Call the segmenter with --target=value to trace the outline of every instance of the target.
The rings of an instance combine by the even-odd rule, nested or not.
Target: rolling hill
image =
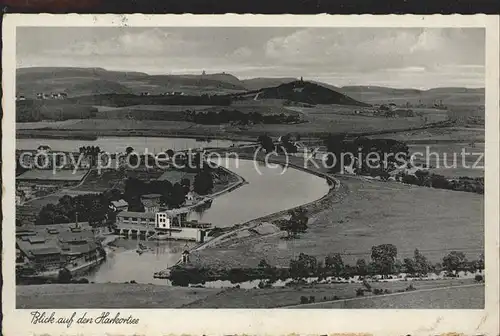
[[[335,104],[365,106],[365,104],[380,104],[393,102],[399,105],[409,104],[416,105],[422,104],[428,106],[440,102],[448,106],[476,107],[484,105],[484,89],[472,89],[457,87],[446,87],[427,90],[409,89],[400,89],[377,86],[349,86],[339,87],[316,81],[307,81],[302,90],[298,85],[299,81],[292,77],[270,78],[263,77],[241,80],[229,73],[174,75],[151,75],[142,72],[122,71],[109,71],[102,68],[52,67],[17,68],[17,94],[30,98],[35,98],[37,92],[65,92],[70,97],[113,94],[138,94],[145,92],[155,95],[176,91],[183,92],[188,95],[213,94],[223,95],[228,94],[251,100],[260,92],[258,99],[279,99],[314,104]]]
[[[190,94],[211,93],[224,94],[245,91],[246,87],[234,76],[225,73],[201,75],[149,75],[141,72],[111,71],[100,68],[33,67],[17,69],[16,82],[17,94],[30,98],[36,97],[36,93],[41,92],[49,93],[54,92],[65,92],[71,97],[93,94],[107,94],[111,93],[124,94],[139,94],[146,91],[153,95],[167,92],[180,91]]]
[[[288,83],[282,84],[278,86],[266,88],[261,90],[258,96],[259,99],[283,99],[295,102],[298,102],[310,104],[334,104],[343,105],[366,106],[370,106],[370,105],[354,99],[346,95],[330,89],[322,85],[316,83],[304,81],[296,81]]]

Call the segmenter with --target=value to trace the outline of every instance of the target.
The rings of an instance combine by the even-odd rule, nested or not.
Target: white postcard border
[[[63,335],[132,335],[138,333],[144,335],[225,335],[230,334],[281,335],[290,333],[316,335],[342,332],[355,333],[371,333],[377,335],[434,335],[447,332],[458,332],[468,335],[498,335],[499,301],[498,276],[499,270],[499,127],[499,16],[476,15],[472,16],[454,15],[442,16],[389,15],[385,16],[367,15],[341,16],[319,15],[313,16],[277,15],[273,16],[253,15],[93,15],[6,14],[3,21],[3,108],[4,114],[2,125],[3,224],[2,229],[3,249],[2,253],[3,281],[3,327],[5,335],[32,335],[36,334]],[[30,325],[30,310],[15,309],[15,196],[15,130],[15,95],[16,43],[15,32],[17,26],[50,26],[54,27],[77,26],[140,26],[144,27],[163,26],[205,26],[234,27],[238,26],[273,27],[283,26],[298,27],[486,27],[486,130],[485,153],[486,166],[485,217],[486,306],[484,310],[320,310],[248,309],[190,310],[174,309],[107,309],[77,310],[78,315],[84,312],[97,316],[103,311],[118,312],[124,315],[132,314],[141,321],[138,325],[73,325],[69,330],[63,325]],[[72,310],[65,310],[66,315],[71,315]]]

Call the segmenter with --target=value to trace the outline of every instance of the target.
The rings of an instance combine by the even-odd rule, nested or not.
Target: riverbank
[[[264,222],[271,222],[281,218],[289,214],[290,211],[299,208],[303,208],[310,216],[322,210],[332,202],[334,197],[339,195],[334,193],[340,191],[340,183],[332,176],[317,169],[315,170],[304,166],[297,162],[289,162],[287,163],[285,157],[273,157],[268,159],[268,163],[281,164],[286,164],[294,169],[297,169],[325,179],[329,186],[328,192],[322,197],[309,203],[292,208],[284,210],[268,215],[257,218],[241,224],[237,224],[229,228],[225,229],[225,233],[194,248],[191,252],[217,246],[225,241],[225,239],[230,238],[239,231],[251,229]],[[253,157],[242,155],[240,155],[240,159],[253,160],[264,162],[264,158],[261,156]],[[295,158],[287,158],[294,160]]]
[[[235,226],[221,236],[193,249],[190,260],[196,267],[255,268],[264,257],[268,263],[277,267],[287,267],[290,260],[302,253],[315,257],[319,260],[332,253],[340,253],[345,262],[354,265],[359,258],[369,262],[372,246],[378,245],[381,241],[394,244],[398,250],[398,259],[411,258],[415,249],[419,249],[431,262],[441,262],[444,251],[463,251],[471,258],[475,258],[484,251],[484,221],[483,217],[484,197],[478,194],[408,185],[397,182],[370,180],[355,176],[340,175],[332,177],[337,181],[338,189],[335,193],[332,189],[326,197],[317,201],[317,208],[309,205],[310,217],[308,230],[297,239],[286,240],[284,232],[265,235],[248,234],[263,221],[275,220],[280,213],[250,221],[241,226]]]
[[[220,230],[217,236],[190,249],[192,263],[197,266],[207,265],[196,252],[208,249],[215,249],[228,244],[236,244],[250,241],[255,232],[266,231],[273,235],[282,233],[278,228],[272,229],[266,228],[262,230],[257,229],[264,223],[269,226],[274,221],[288,216],[290,211],[299,208],[305,209],[310,217],[322,211],[342,197],[343,191],[338,180],[317,168],[307,167],[298,162],[298,158],[290,158],[296,162],[287,162],[288,166],[298,170],[306,172],[325,179],[329,186],[328,191],[324,196],[314,201],[257,218],[251,220],[244,223],[234,225],[230,227]],[[269,163],[282,164],[286,163],[284,157],[277,157],[268,160]],[[155,273],[155,277],[162,278],[168,277],[169,269]],[[220,260],[225,266],[230,268],[236,266],[226,259]],[[213,260],[209,263],[209,267],[222,268],[220,263]],[[257,156],[256,161],[264,162],[263,156]],[[253,260],[251,267],[256,267],[259,260]],[[244,156],[240,159],[249,160],[250,158]]]

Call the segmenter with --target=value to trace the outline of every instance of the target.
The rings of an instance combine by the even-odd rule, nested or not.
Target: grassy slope
[[[485,289],[484,285],[479,285],[473,286],[450,288],[445,288],[434,290],[428,290],[418,291],[386,296],[380,296],[357,299],[347,301],[319,304],[312,307],[300,307],[303,308],[312,308],[329,309],[333,308],[350,309],[483,309],[485,302]]]
[[[448,280],[424,281],[411,281],[416,291],[393,295],[373,296],[352,299],[359,284],[331,284],[285,288],[253,289],[230,289],[188,288],[138,284],[101,284],[16,286],[16,308],[21,309],[42,309],[131,308],[274,308],[298,305],[302,296],[315,296],[317,304],[313,305],[300,305],[295,308],[380,308],[445,309],[481,309],[484,305],[484,285],[470,286],[471,280]],[[411,282],[400,281],[389,283],[374,283],[372,288],[387,289],[393,292],[407,287]],[[323,303],[319,301],[330,300],[335,296],[349,300]],[[448,288],[451,285],[457,288]]]
[[[128,284],[89,284],[87,285],[53,285],[19,286],[16,289],[16,307],[19,309],[46,309],[50,308],[65,309],[100,308],[150,308],[154,307],[171,308],[177,308],[210,295],[220,292],[220,290],[214,289],[178,288],[163,286]]]
[[[330,284],[289,288],[253,289],[249,290],[239,289],[229,289],[187,288],[138,284],[85,284],[81,285],[41,285],[16,287],[16,308],[21,309],[42,309],[129,308],[273,308],[299,304],[301,296],[315,296],[316,302],[330,299],[334,296],[344,299],[349,299],[354,297],[359,284]],[[451,286],[458,286],[471,283],[471,280],[454,280],[418,281],[411,282],[418,291],[386,296],[373,296],[350,300],[330,303],[318,303],[312,306],[300,306],[296,308],[412,308],[481,309],[484,305],[484,286],[479,285],[468,287],[445,288]],[[374,283],[373,288],[387,289],[393,291],[406,288],[410,282]],[[426,291],[433,288],[443,288],[439,290]]]
[[[383,243],[391,243],[397,246],[399,260],[412,255],[416,247],[433,262],[439,262],[447,252],[455,249],[462,250],[472,259],[477,257],[484,248],[484,227],[483,212],[484,200],[482,195],[412,186],[388,182],[366,181],[357,178],[339,177],[343,185],[338,194],[343,194],[336,203],[313,217],[310,221],[308,232],[301,235],[300,239],[290,241],[282,239],[285,234],[267,236],[249,241],[243,240],[229,241],[220,247],[195,251],[190,258],[193,262],[204,265],[247,266],[254,267],[264,256],[271,265],[287,266],[290,259],[302,252],[323,259],[328,253],[341,253],[345,262],[352,264],[360,257],[369,260],[371,247]]]
[[[300,296],[314,296],[316,302],[330,300],[335,296],[341,299],[351,299],[355,297],[355,290],[363,286],[359,284],[346,283],[348,284],[330,284],[282,288],[258,289],[230,289],[216,295],[212,295],[187,305],[187,308],[275,308],[300,304]],[[300,305],[295,308],[389,308],[391,304],[395,308],[480,308],[484,305],[484,287],[478,286],[483,292],[474,289],[471,294],[478,295],[473,297],[467,295],[467,289],[477,287],[468,287],[425,292],[408,292],[398,296],[372,296],[345,302],[338,302],[309,305]],[[411,283],[418,290],[426,290],[434,288],[440,288],[470,284],[472,280],[448,280],[425,281],[373,283],[372,288],[387,289],[393,292],[404,289]],[[440,293],[441,295],[429,296],[424,293]],[[473,299],[470,303],[467,299]]]

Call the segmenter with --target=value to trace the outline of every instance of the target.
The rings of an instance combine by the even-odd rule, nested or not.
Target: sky
[[[323,28],[196,27],[156,28],[119,27],[18,27],[16,54],[17,67],[50,66],[81,67],[100,67],[110,70],[138,71],[153,74],[189,74],[225,72],[230,73],[241,79],[259,77],[302,77],[306,80],[315,80],[338,86],[355,85],[375,85],[402,88],[426,89],[436,87],[485,87],[485,31],[481,28]]]

